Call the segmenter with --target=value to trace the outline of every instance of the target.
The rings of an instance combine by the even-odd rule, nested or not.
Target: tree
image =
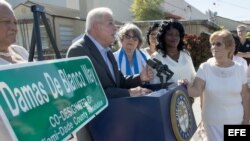
[[[142,20],[157,20],[164,19],[164,12],[160,6],[160,4],[164,2],[164,0],[134,0],[130,8],[130,10],[133,14],[134,19],[139,21]]]
[[[247,38],[249,39],[250,37],[250,32],[247,32],[246,37]]]

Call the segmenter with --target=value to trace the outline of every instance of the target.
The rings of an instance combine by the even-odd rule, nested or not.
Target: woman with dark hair
[[[156,46],[158,42],[157,41],[157,35],[159,28],[160,24],[158,23],[154,23],[154,24],[150,26],[147,32],[146,39],[148,45],[149,46],[144,49],[149,55],[150,57],[156,50]]]
[[[185,32],[183,27],[182,24],[177,21],[173,20],[170,21],[166,21],[161,24],[157,37],[158,43],[157,47],[156,45],[157,52],[152,55],[152,58],[158,59],[160,61],[164,64],[167,64],[170,70],[171,70],[175,73],[174,74],[170,80],[167,82],[172,82],[176,83],[180,79],[187,79],[190,81],[194,80],[195,75],[195,71],[191,57],[188,51],[184,49],[184,44],[183,40]],[[156,83],[160,83],[160,79],[156,76],[156,71],[155,74],[154,72],[155,76],[151,83],[155,84]]]

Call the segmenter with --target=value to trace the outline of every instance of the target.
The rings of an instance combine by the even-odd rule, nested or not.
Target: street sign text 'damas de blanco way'
[[[50,141],[54,141],[67,139],[71,133],[77,131],[95,117],[95,115],[99,113],[108,106],[108,102],[92,64],[88,57],[78,57],[76,58],[62,59],[51,61],[34,62],[25,64],[9,66],[0,70],[0,122],[4,122],[5,127],[10,135],[12,140],[27,141],[31,140]]]

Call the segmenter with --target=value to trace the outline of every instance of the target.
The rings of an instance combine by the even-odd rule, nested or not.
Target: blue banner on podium
[[[178,86],[174,84],[165,89],[162,89],[154,92],[149,95],[145,96],[137,97],[130,97],[113,99],[109,100],[109,106],[93,120],[89,124],[90,130],[94,140],[97,141],[174,141],[189,140],[192,136],[197,128],[192,108],[187,97],[186,90],[183,86]]]

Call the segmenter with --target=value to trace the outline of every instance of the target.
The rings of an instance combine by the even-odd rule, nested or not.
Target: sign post
[[[76,57],[78,58],[59,59],[61,60],[50,61],[34,62],[20,65],[16,65],[6,68],[0,69],[0,120],[4,121],[4,124],[9,132],[12,140],[27,141],[31,140],[44,141],[53,141],[66,140],[72,132],[75,132],[85,125],[99,113],[108,106],[108,102],[98,78],[89,58],[85,57]]]

